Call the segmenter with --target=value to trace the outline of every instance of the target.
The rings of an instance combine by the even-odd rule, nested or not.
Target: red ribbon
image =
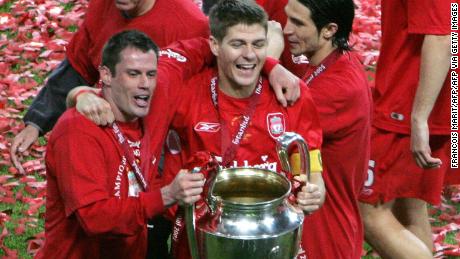
[[[222,131],[221,136],[221,145],[222,165],[226,167],[229,165],[234,158],[237,150],[243,138],[246,131],[250,124],[250,121],[259,102],[261,93],[262,93],[263,81],[262,77],[259,78],[258,84],[254,92],[251,96],[249,100],[249,104],[245,110],[243,114],[243,119],[240,123],[237,133],[232,137],[227,126],[227,124],[222,118],[218,105],[217,76],[211,79],[210,87],[211,91],[211,98],[218,115],[221,126]]]
[[[134,157],[132,148],[130,147],[126,138],[115,122],[112,125],[112,131],[115,137],[122,148],[124,154],[128,162],[131,166],[134,172],[135,176],[143,191],[147,191],[148,187],[148,185],[138,163]]]
[[[308,86],[314,79],[327,70],[328,67],[336,62],[341,55],[341,54],[340,50],[336,49],[336,50],[329,54],[323,61],[320,65],[316,66],[315,70],[313,66],[309,69],[304,77],[304,80]]]

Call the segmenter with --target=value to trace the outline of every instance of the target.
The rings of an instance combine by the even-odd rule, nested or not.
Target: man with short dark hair
[[[171,126],[177,133],[183,148],[177,160],[172,152],[165,152],[165,177],[171,179],[197,151],[206,150],[215,155],[223,167],[249,167],[262,168],[278,172],[283,171],[276,151],[277,138],[287,131],[297,132],[305,139],[310,149],[312,170],[311,181],[307,184],[302,184],[301,190],[296,197],[297,204],[306,214],[315,213],[321,206],[324,200],[325,191],[322,179],[319,152],[322,136],[316,110],[309,91],[303,83],[300,84],[301,96],[293,106],[285,108],[278,103],[266,77],[260,73],[267,56],[267,16],[261,7],[252,1],[240,0],[222,0],[212,8],[209,15],[211,34],[209,41],[210,47],[217,60],[216,66],[204,70],[187,81],[183,91]],[[190,258],[184,227],[183,217],[178,213],[175,224],[172,247],[173,255],[178,259]],[[304,226],[304,235],[308,235],[310,221],[307,216]],[[299,257],[305,256],[305,247],[302,241]],[[321,231],[321,227],[314,230]]]
[[[51,130],[59,117],[65,110],[65,99],[68,92],[79,85],[94,85],[99,79],[98,67],[101,61],[102,47],[112,35],[123,30],[134,29],[144,32],[156,42],[160,48],[177,41],[197,37],[207,37],[209,32],[207,19],[194,3],[189,0],[99,0],[90,2],[84,20],[78,31],[73,36],[66,49],[66,58],[50,75],[45,86],[40,91],[24,117],[25,127],[13,140],[10,153],[14,166],[23,172],[20,157],[37,139],[40,134],[44,134]]]
[[[323,132],[322,156],[324,169],[323,175],[327,193],[323,207],[307,218],[303,239],[308,258],[360,258],[363,244],[363,229],[357,200],[366,176],[369,151],[371,96],[363,68],[356,55],[350,51],[348,40],[354,16],[354,4],[352,0],[290,0],[285,8],[288,19],[284,32],[287,37],[291,52],[295,55],[303,54],[309,58],[310,65],[303,79],[307,84],[317,108]]]
[[[125,31],[113,36],[104,47],[100,75],[103,84],[102,93],[103,97],[109,104],[115,116],[115,121],[111,127],[99,127],[79,114],[74,108],[65,112],[58,122],[49,140],[46,159],[47,171],[47,198],[45,222],[46,245],[36,254],[38,258],[145,258],[147,246],[147,219],[163,212],[164,208],[178,201],[192,203],[198,199],[204,183],[202,174],[191,174],[181,171],[171,184],[158,189],[152,184],[153,172],[152,158],[154,151],[151,146],[151,134],[145,131],[143,117],[147,115],[156,85],[158,48],[145,34],[135,31]]]
[[[65,110],[65,97],[70,90],[79,85],[94,85],[99,79],[98,67],[101,61],[102,47],[114,33],[127,29],[135,29],[145,33],[154,40],[161,48],[176,41],[200,36],[207,37],[209,31],[205,15],[189,0],[98,0],[89,2],[83,22],[66,47],[66,58],[50,75],[45,85],[34,100],[24,117],[25,128],[16,135],[12,143],[10,152],[13,164],[20,172],[24,171],[21,164],[21,155],[37,140],[38,136],[46,133],[51,130],[59,117]],[[152,240],[149,252],[150,257],[155,254],[165,258],[168,250],[166,240],[161,235],[167,236],[168,229],[167,222],[158,216],[149,225],[150,236]],[[153,229],[154,224],[158,225]]]
[[[263,8],[267,14],[269,20],[273,20],[280,23],[282,27],[285,26],[287,19],[284,9],[285,6],[288,2],[288,0],[255,0],[255,2]],[[308,63],[304,55],[295,55],[291,54],[287,46],[283,51],[279,59],[282,65],[297,76],[302,77],[306,70]],[[203,10],[207,15],[213,5],[217,4],[218,0],[203,0]]]

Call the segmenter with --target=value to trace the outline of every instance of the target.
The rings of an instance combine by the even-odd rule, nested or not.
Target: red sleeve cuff
[[[274,67],[278,64],[279,64],[279,60],[269,57],[267,57],[262,71],[264,75],[268,76]]]
[[[161,192],[160,188],[155,188],[157,189],[147,192],[141,192],[139,196],[140,199],[146,216],[148,217],[146,218],[151,218],[159,214],[163,213],[165,207],[163,203]]]

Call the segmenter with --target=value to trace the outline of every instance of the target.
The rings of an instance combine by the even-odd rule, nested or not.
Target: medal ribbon
[[[213,104],[216,109],[219,119],[221,126],[222,133],[221,136],[221,144],[222,162],[223,166],[227,166],[234,158],[236,154],[236,151],[238,148],[250,123],[250,121],[257,105],[259,102],[262,91],[262,77],[259,77],[258,84],[254,92],[249,99],[249,103],[243,114],[243,120],[240,122],[237,133],[232,137],[227,126],[220,113],[218,105],[217,76],[211,79],[210,90],[211,88],[211,97]]]
[[[310,72],[310,74],[306,73],[306,75],[304,79],[307,85],[308,85],[317,77],[324,72],[325,72],[328,67],[336,62],[341,55],[340,51],[337,49],[331,53],[325,58],[321,64],[317,66],[315,70]]]
[[[122,132],[119,128],[115,121],[112,125],[112,131],[114,135],[118,141],[128,162],[131,166],[134,171],[134,174],[143,191],[147,191],[148,187],[147,181],[146,181],[144,176],[141,171],[140,167],[133,154],[133,150],[129,145],[127,140]]]

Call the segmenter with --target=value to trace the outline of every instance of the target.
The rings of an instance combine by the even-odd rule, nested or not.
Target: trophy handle
[[[197,242],[196,236],[195,215],[195,204],[190,204],[185,207],[185,212],[186,228],[190,252],[192,259],[199,259],[198,247]],[[201,171],[201,167],[194,167],[191,173],[197,173]]]
[[[279,159],[280,160],[282,169],[286,172],[291,174],[293,177],[293,172],[289,160],[289,156],[288,152],[291,145],[295,143],[300,153],[300,158],[301,174],[306,174],[307,178],[307,182],[310,182],[310,175],[311,171],[310,158],[308,146],[302,136],[296,133],[292,132],[286,132],[278,138],[276,147]]]
[[[219,200],[212,194],[216,182],[217,176],[222,170],[224,168],[220,165],[219,166],[218,164],[215,172],[217,173],[207,175],[211,178],[206,181],[205,193],[206,197],[206,203],[209,209],[211,214],[214,214],[216,211],[216,204]]]
[[[189,247],[192,259],[199,259],[198,244],[196,237],[196,223],[195,204],[185,206],[185,221]],[[208,174],[208,179],[206,181],[204,189],[205,202],[211,214],[214,214],[216,210],[216,198],[212,194],[217,176],[217,175],[222,169],[219,165],[216,173],[212,173]],[[203,169],[200,167],[194,167],[191,171],[191,173],[198,173]]]

